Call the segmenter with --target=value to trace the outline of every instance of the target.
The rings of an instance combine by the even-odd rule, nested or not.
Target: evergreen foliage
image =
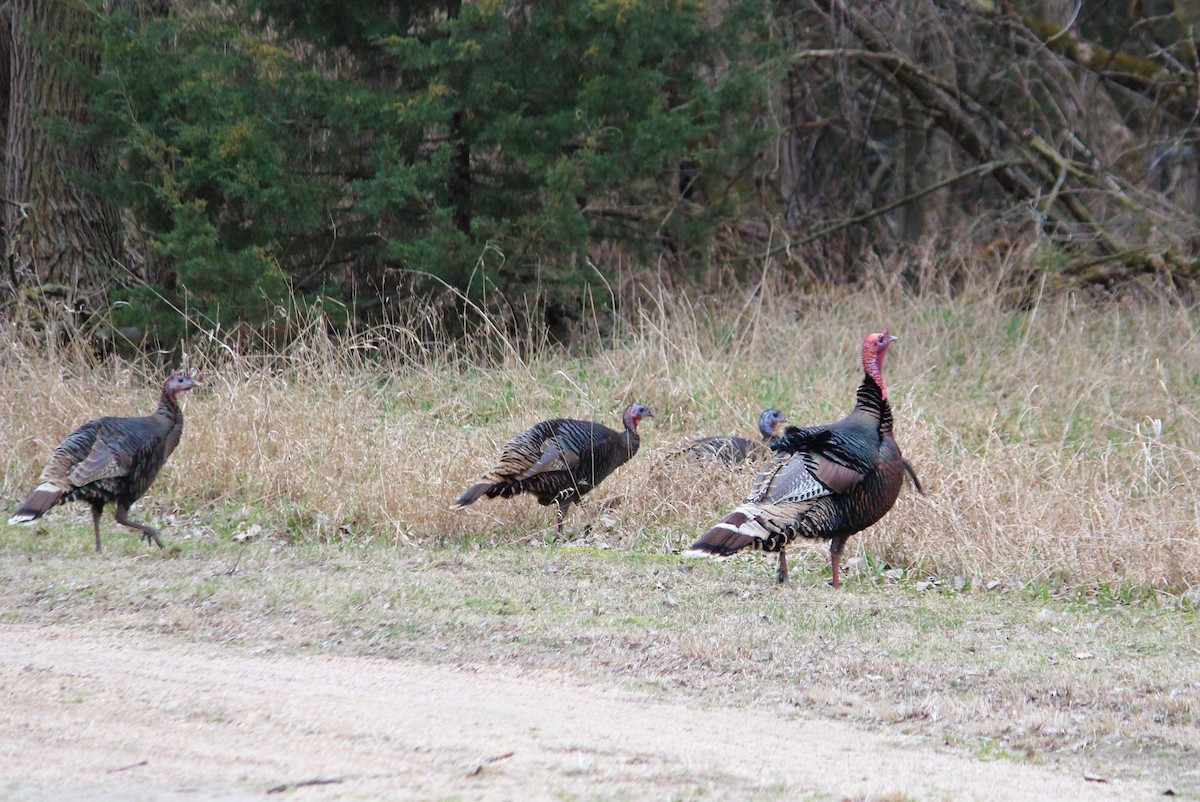
[[[572,314],[606,278],[588,257],[595,245],[608,241],[647,255],[666,252],[702,268],[705,239],[732,198],[733,176],[757,143],[741,129],[766,86],[759,65],[732,58],[752,29],[753,4],[737,4],[720,20],[700,2],[403,3],[369,1],[297,3],[280,0],[241,0],[225,10],[204,7],[146,19],[120,12],[103,16],[90,136],[108,154],[112,196],[136,224],[145,256],[112,318],[127,338],[171,341],[187,333],[181,309],[205,325],[261,327],[289,303],[341,299],[362,319],[377,320],[408,299],[452,288],[458,301],[446,307],[452,316],[473,307],[505,310],[512,325],[542,327],[548,314]]]
[[[124,254],[115,288],[98,288],[95,277],[76,280],[87,316],[109,299],[118,340],[171,345],[195,325],[287,339],[295,307],[323,309],[334,325],[391,321],[455,336],[475,330],[477,313],[513,331],[562,336],[577,312],[614,306],[627,286],[613,282],[616,265],[656,266],[669,283],[707,278],[710,258],[722,260],[716,280],[779,268],[799,283],[852,282],[871,264],[929,246],[947,253],[938,280],[957,282],[956,270],[980,253],[1055,274],[1050,286],[1114,285],[1138,274],[1199,278],[1195,53],[1188,14],[1165,15],[1166,0],[1104,16],[1107,1],[1074,22],[1038,17],[1041,4],[907,0],[885,3],[670,0],[439,0],[201,0],[168,4],[83,0],[95,21],[91,46],[77,49],[60,30],[58,51],[92,82],[88,115],[60,113],[59,129],[86,138],[82,172],[104,153],[98,197],[120,206]],[[28,288],[35,248],[12,257],[9,283]],[[25,225],[8,205],[9,228]],[[414,299],[427,315],[413,325]]]

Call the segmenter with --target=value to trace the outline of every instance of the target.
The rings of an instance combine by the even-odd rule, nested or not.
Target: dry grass
[[[557,416],[585,417],[616,426],[623,405],[637,399],[658,414],[643,425],[643,450],[571,516],[576,533],[599,518],[586,537],[594,545],[656,552],[680,548],[738,501],[753,476],[708,474],[668,459],[671,451],[696,434],[752,433],[760,409],[779,406],[798,424],[833,421],[849,410],[860,374],[856,356],[863,335],[886,325],[901,337],[885,366],[900,442],[928,488],[926,499],[907,492],[882,524],[850,541],[850,552],[951,581],[1128,593],[1153,589],[1179,594],[1200,586],[1200,422],[1195,401],[1200,385],[1200,314],[1167,291],[1118,300],[1036,296],[1021,308],[1007,303],[1003,283],[915,296],[902,290],[896,273],[882,269],[871,290],[804,293],[770,291],[699,301],[661,289],[624,314],[615,346],[577,357],[555,350],[531,358],[493,331],[482,331],[465,346],[424,342],[402,327],[335,342],[313,323],[287,348],[252,355],[215,342],[199,345],[189,360],[206,387],[189,397],[184,442],[136,513],[158,522],[175,512],[200,521],[198,533],[225,536],[256,524],[287,540],[436,544],[475,542],[494,545],[547,538],[553,515],[529,499],[481,502],[460,513],[447,509],[458,492],[491,464],[502,442],[539,419]],[[0,437],[11,447],[3,463],[3,492],[10,510],[31,487],[49,452],[73,426],[102,414],[144,414],[152,408],[163,370],[50,353],[6,331],[0,371]],[[828,561],[823,545],[795,549],[801,567],[816,571]],[[86,546],[82,514],[58,509],[49,518],[78,522],[81,547]],[[598,517],[599,501],[611,496],[624,500]]]

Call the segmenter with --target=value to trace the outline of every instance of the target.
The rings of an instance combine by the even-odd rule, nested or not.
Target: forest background
[[[4,259],[0,314],[24,329],[87,342],[100,351],[174,350],[201,331],[280,343],[295,335],[296,312],[317,313],[335,332],[400,322],[416,337],[453,338],[494,326],[530,342],[580,342],[602,337],[644,284],[715,296],[771,278],[775,287],[851,285],[889,262],[918,294],[931,271],[906,270],[906,254],[937,253],[932,278],[945,288],[1003,265],[1018,287],[1119,289],[1142,277],[1184,288],[1200,275],[1200,78],[1196,6],[1183,0],[998,2],[983,0],[656,2],[581,0],[530,3],[243,0],[11,0],[0,5],[0,92]]]

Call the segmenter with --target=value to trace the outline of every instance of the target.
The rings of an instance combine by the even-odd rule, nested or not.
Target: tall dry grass
[[[425,342],[403,325],[337,340],[311,320],[288,346],[253,354],[222,342],[197,343],[188,361],[206,387],[188,398],[183,443],[138,510],[153,521],[173,510],[191,515],[204,533],[224,537],[254,522],[280,537],[428,544],[546,539],[553,515],[530,499],[483,501],[462,512],[447,509],[457,494],[491,464],[503,441],[542,418],[584,417],[616,426],[623,405],[635,400],[652,406],[658,417],[643,424],[643,450],[571,515],[576,533],[591,522],[590,542],[621,548],[678,549],[739,501],[754,476],[671,460],[670,453],[693,435],[752,432],[760,409],[778,406],[800,425],[833,421],[849,410],[861,374],[857,357],[862,336],[885,325],[901,337],[885,367],[901,446],[927,485],[926,498],[907,492],[880,525],[850,541],[849,549],[930,574],[1069,588],[1115,585],[1183,591],[1200,584],[1200,345],[1197,309],[1168,291],[1143,290],[1121,299],[1044,296],[1026,288],[1018,305],[1004,275],[950,291],[929,281],[914,295],[894,269],[881,267],[867,288],[804,293],[761,286],[737,295],[698,299],[659,287],[625,309],[613,347],[595,347],[584,357],[549,348],[532,357],[491,328],[462,343]],[[52,353],[7,330],[0,372],[0,439],[6,446],[2,490],[10,510],[32,486],[48,453],[74,426],[101,414],[145,414],[153,408],[163,370],[113,359],[100,364],[68,351]],[[792,553],[813,570],[828,560],[825,545],[798,546]],[[623,503],[598,512],[607,498]],[[50,518],[72,519],[61,507]]]

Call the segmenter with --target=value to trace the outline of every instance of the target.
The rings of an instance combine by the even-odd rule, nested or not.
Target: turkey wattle
[[[894,506],[907,472],[920,491],[915,473],[904,459],[893,435],[893,418],[882,373],[885,354],[895,338],[887,330],[867,336],[862,349],[863,380],[858,389],[855,406],[848,416],[834,424],[804,428],[789,427],[771,446],[776,454],[743,503],[684,552],[690,556],[727,557],[747,549],[779,552],[778,581],[783,583],[787,577],[786,547],[796,538],[829,539],[834,588],[840,587],[840,558],[847,538],[877,522]]]

